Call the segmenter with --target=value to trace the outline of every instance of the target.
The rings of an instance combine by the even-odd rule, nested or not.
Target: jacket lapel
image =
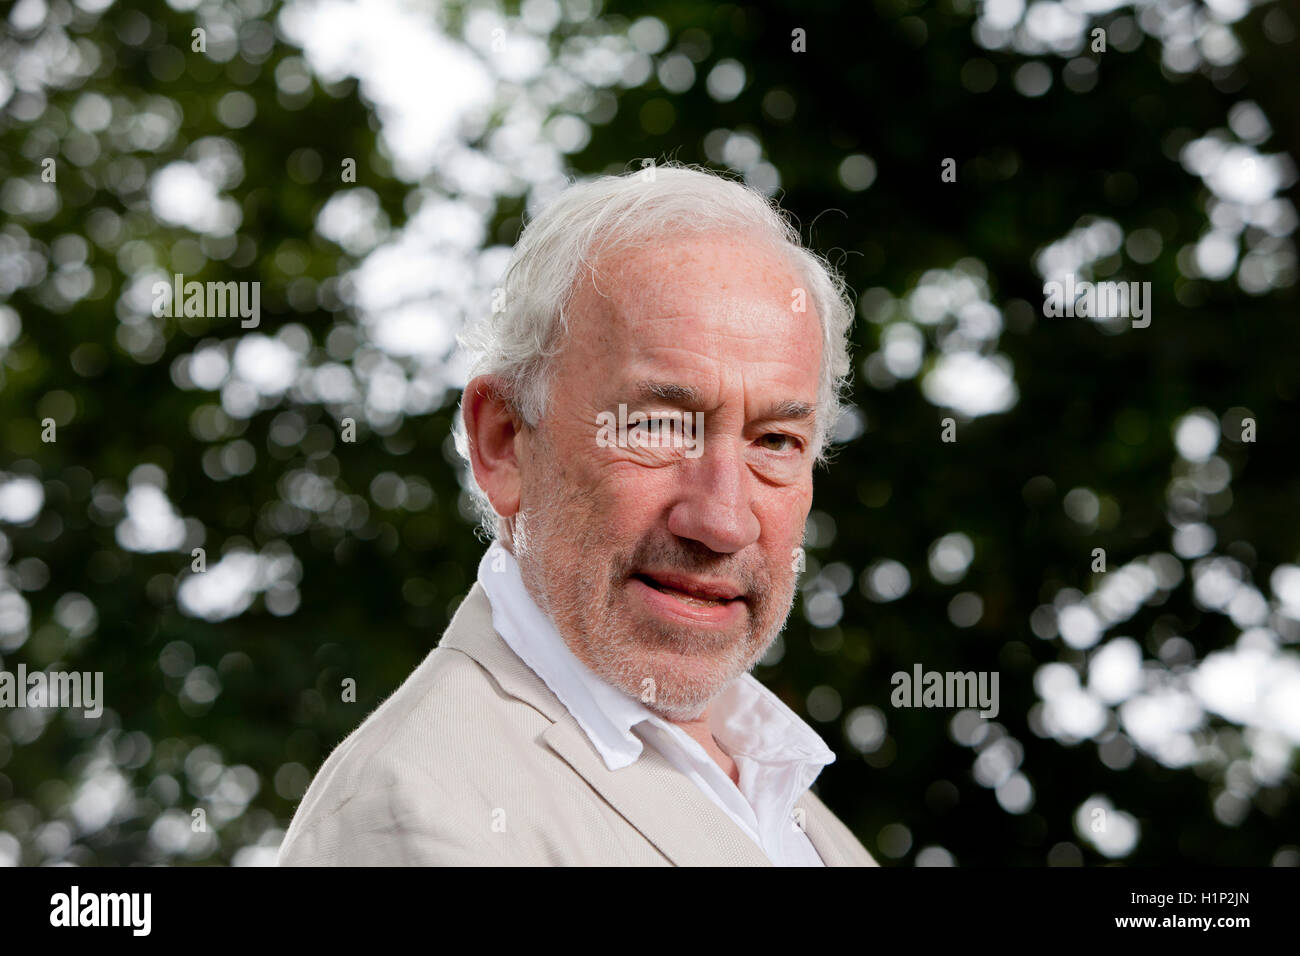
[[[764,853],[739,827],[654,749],[648,745],[634,764],[611,772],[577,723],[571,718],[556,722],[541,738],[674,864],[681,866],[772,866]]]
[[[831,833],[825,815],[826,811],[823,804],[812,795],[811,791],[806,791],[796,802],[796,807],[804,810],[804,823],[805,833],[827,867],[840,867],[857,865],[849,859]]]

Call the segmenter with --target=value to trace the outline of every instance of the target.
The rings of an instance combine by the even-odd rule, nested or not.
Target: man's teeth
[[[646,580],[652,587],[661,592],[672,596],[685,603],[700,606],[716,606],[727,602],[721,599],[704,598],[689,594],[662,584],[652,579],[647,578]]]
[[[675,590],[669,589],[665,592],[668,593],[685,603],[698,606],[715,606],[726,603],[719,599],[710,599],[697,597]]]

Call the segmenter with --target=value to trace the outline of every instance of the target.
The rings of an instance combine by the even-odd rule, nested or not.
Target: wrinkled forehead
[[[714,234],[670,236],[601,251],[581,273],[568,308],[570,331],[578,341],[626,350],[649,345],[736,344],[757,339],[788,345],[807,339],[820,340],[817,318],[806,289],[789,254],[755,234]]]

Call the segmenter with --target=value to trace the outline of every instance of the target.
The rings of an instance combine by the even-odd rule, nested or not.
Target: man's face
[[[671,720],[695,720],[726,684],[755,665],[784,625],[792,604],[796,580],[795,561],[812,497],[813,442],[821,356],[821,327],[797,279],[784,257],[760,243],[733,236],[711,235],[610,254],[598,262],[597,288],[586,277],[570,303],[569,338],[556,360],[545,417],[520,443],[521,498],[512,536],[525,582],[579,659],[599,676]],[[630,417],[660,418],[658,447],[647,447],[650,425],[628,424],[624,442],[618,427],[620,402]]]

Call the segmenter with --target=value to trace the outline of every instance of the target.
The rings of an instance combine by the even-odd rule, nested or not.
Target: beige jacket
[[[771,866],[763,851],[684,776],[648,745],[633,765],[611,772],[563,704],[494,630],[488,597],[477,582],[454,616],[442,640],[401,686],[334,750],[315,777],[296,812],[279,852],[279,865]],[[809,790],[797,801],[808,836],[827,866],[876,866],[875,862],[846,826]]]

